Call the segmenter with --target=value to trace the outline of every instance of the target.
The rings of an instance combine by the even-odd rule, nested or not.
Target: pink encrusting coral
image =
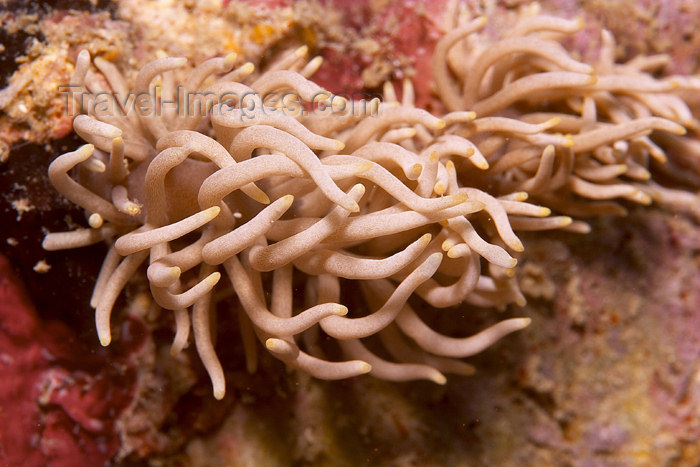
[[[211,325],[217,297],[233,295],[249,369],[256,368],[256,340],[284,363],[323,379],[339,379],[366,373],[388,380],[427,379],[444,384],[444,373],[471,374],[473,367],[458,359],[476,354],[505,335],[530,324],[527,318],[506,319],[470,337],[452,338],[429,327],[436,309],[460,306],[495,307],[526,302],[514,279],[515,257],[524,247],[514,231],[560,229],[587,232],[590,226],[571,217],[625,213],[621,200],[647,204],[653,200],[677,208],[693,210],[695,196],[650,182],[650,158],[664,163],[667,152],[683,152],[680,164],[699,156],[694,140],[681,136],[698,125],[676,90],[700,90],[695,78],[673,77],[657,81],[649,72],[665,62],[663,57],[641,57],[622,65],[614,61],[614,39],[604,31],[600,60],[592,65],[575,60],[559,41],[582,28],[582,22],[535,14],[524,17],[500,39],[481,36],[486,18],[460,20],[437,44],[432,60],[437,94],[450,113],[437,117],[415,106],[413,87],[406,81],[400,104],[391,85],[385,87],[386,102],[348,100],[325,91],[309,79],[321,62],[305,59],[306,47],[287,52],[257,75],[251,63],[234,69],[235,55],[211,59],[186,71],[184,58],[161,58],[144,66],[130,85],[113,64],[97,56],[93,71],[88,53],[78,55],[72,98],[81,114],[74,119],[74,130],[89,144],[59,157],[49,168],[50,180],[65,197],[88,211],[90,228],[47,235],[43,246],[50,250],[80,247],[105,240],[112,244],[92,293],[98,334],[103,345],[111,342],[111,313],[118,295],[146,259],[151,294],[158,305],[172,311],[177,328],[171,352],[177,354],[188,344],[190,331],[219,399],[224,396],[225,378],[213,346]],[[346,360],[330,359],[323,336],[334,338]],[[147,105],[133,108],[125,97],[129,88],[149,98]],[[340,301],[359,290],[367,303],[350,310]],[[543,205],[526,203],[529,195]]]

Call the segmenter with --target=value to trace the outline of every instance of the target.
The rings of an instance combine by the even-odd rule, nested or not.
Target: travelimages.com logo
[[[79,85],[59,85],[58,90],[65,95],[67,113],[73,117],[83,113],[99,119],[105,118],[126,117],[133,114],[143,117],[205,117],[214,114],[241,119],[242,123],[253,123],[263,117],[284,114],[295,118],[310,115],[325,117],[343,116],[366,117],[378,116],[381,111],[379,95],[364,93],[356,93],[345,95],[320,92],[314,94],[310,100],[304,100],[296,92],[270,92],[262,95],[251,90],[239,94],[234,92],[188,91],[179,84],[174,93],[166,93],[160,85],[152,86],[148,92],[129,92],[125,94],[106,91],[89,92]]]

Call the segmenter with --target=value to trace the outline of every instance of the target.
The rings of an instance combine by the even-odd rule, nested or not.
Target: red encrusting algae
[[[136,373],[128,364],[104,365],[108,358],[106,352],[99,355],[87,352],[78,342],[72,330],[61,322],[41,320],[7,259],[0,254],[0,381],[0,413],[3,421],[0,425],[0,463],[10,466],[21,465],[101,465],[114,457],[120,446],[120,439],[115,427],[115,421],[122,410],[131,402]]]

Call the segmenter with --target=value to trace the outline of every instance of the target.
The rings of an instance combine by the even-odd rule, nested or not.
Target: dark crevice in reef
[[[50,162],[63,152],[73,150],[81,144],[78,136],[72,135],[60,140],[53,141],[51,145],[19,144],[12,148],[15,157],[10,157],[2,166],[0,173],[0,223],[2,234],[0,238],[0,253],[7,257],[26,286],[28,294],[44,319],[60,319],[76,329],[77,333],[88,332],[94,337],[93,312],[88,305],[95,279],[107,249],[103,244],[67,251],[45,252],[41,245],[46,231],[58,232],[71,230],[71,226],[87,226],[83,210],[71,204],[55,191],[46,175]],[[43,259],[51,268],[47,273],[41,274],[34,271],[34,266]],[[22,211],[22,205],[30,210]]]

